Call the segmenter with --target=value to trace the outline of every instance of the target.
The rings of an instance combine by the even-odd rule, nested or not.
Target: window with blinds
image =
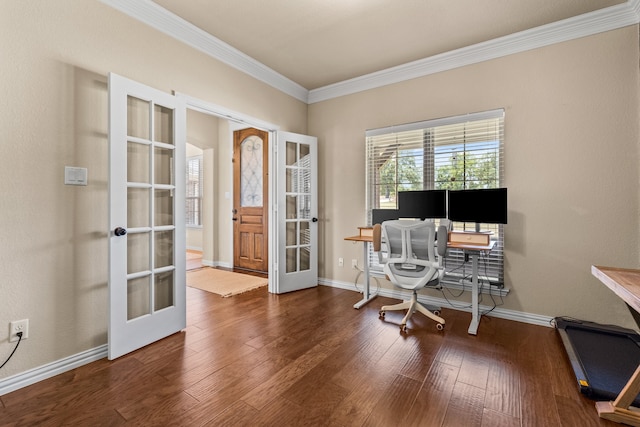
[[[397,209],[397,195],[399,191],[442,189],[453,190],[495,188],[504,187],[504,109],[407,124],[366,131],[366,149],[367,221],[371,225],[371,209]],[[491,232],[496,244],[490,254],[481,260],[479,276],[491,284],[499,286],[504,285],[504,239],[503,226],[495,224],[478,224],[479,230]],[[471,275],[471,266],[465,265],[462,251],[450,249],[446,261],[446,274],[444,282],[457,283]],[[476,223],[453,223],[453,230],[477,230]],[[373,270],[380,267],[377,263],[377,258],[370,254],[370,264]]]
[[[202,157],[199,156],[187,158],[186,179],[186,210],[185,208],[186,225],[194,227],[202,226],[202,203],[203,185],[202,180],[203,176],[202,169]]]

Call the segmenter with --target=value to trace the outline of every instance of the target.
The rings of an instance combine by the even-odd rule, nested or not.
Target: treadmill
[[[640,335],[636,331],[613,325],[603,325],[591,322],[567,318],[557,317],[554,319],[556,328],[561,338],[576,377],[580,392],[591,399],[601,401],[614,401],[640,364]],[[640,408],[640,400],[637,396],[632,405]]]

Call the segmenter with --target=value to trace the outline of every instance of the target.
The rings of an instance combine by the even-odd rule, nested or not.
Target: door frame
[[[175,96],[183,101],[187,108],[224,119],[229,120],[230,142],[233,146],[233,132],[242,128],[252,127],[269,132],[268,186],[269,199],[268,204],[268,289],[269,293],[277,293],[277,273],[274,262],[277,258],[277,225],[275,221],[274,208],[274,199],[277,193],[276,185],[277,158],[276,154],[277,142],[277,134],[280,129],[279,126],[207,101],[179,92],[174,92]],[[233,178],[231,169],[231,183]],[[233,238],[231,243],[233,247]]]

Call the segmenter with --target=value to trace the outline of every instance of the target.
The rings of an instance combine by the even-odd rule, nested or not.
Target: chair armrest
[[[380,252],[381,248],[381,225],[376,223],[373,227],[373,248],[374,252]]]
[[[446,255],[448,236],[448,228],[444,225],[439,225],[437,232],[437,253],[439,257],[443,257]]]

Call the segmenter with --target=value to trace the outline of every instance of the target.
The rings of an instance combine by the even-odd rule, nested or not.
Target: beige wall
[[[108,180],[107,133],[107,73],[114,72],[167,92],[175,90],[278,125],[283,129],[306,133],[307,105],[188,47],[96,1],[72,0],[43,1],[37,0],[13,1],[3,0],[0,16],[0,104],[2,141],[0,147],[0,222],[4,228],[0,250],[0,332],[0,354],[8,355],[14,345],[7,342],[9,321],[26,318],[30,320],[29,340],[23,342],[11,361],[0,372],[2,378],[105,344],[107,339]],[[88,167],[89,184],[85,187],[63,186],[64,166]]]
[[[638,27],[634,26],[551,46],[311,105],[309,109],[309,132],[319,138],[320,202],[320,277],[352,283],[355,275],[348,262],[338,268],[338,257],[362,259],[361,247],[344,241],[343,237],[353,234],[365,219],[365,130],[398,124],[500,108],[506,110],[505,125],[506,185],[509,189],[509,223],[505,228],[506,282],[511,291],[505,299],[503,308],[548,316],[571,316],[588,320],[634,326],[624,304],[589,273],[592,264],[639,268],[638,164]]]

